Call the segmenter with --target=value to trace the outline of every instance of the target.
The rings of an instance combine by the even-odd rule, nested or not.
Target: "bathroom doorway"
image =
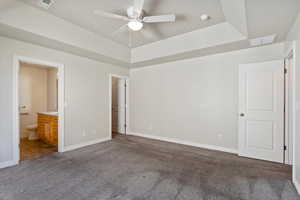
[[[57,94],[58,83],[57,76],[58,71],[57,68],[29,63],[24,62],[20,62],[19,81],[19,102],[20,124],[20,160],[30,160],[39,157],[43,155],[52,153],[57,151],[58,142],[57,117],[58,119],[57,101],[58,103]]]
[[[63,108],[64,104],[63,97],[63,65],[60,65],[28,58],[20,57],[15,57],[14,99],[15,110],[14,115],[15,123],[14,128],[15,140],[14,159],[17,165],[21,161],[26,160],[30,160],[38,158],[44,155],[56,152],[63,152]]]
[[[123,136],[127,134],[128,126],[129,115],[128,110],[128,96],[129,92],[128,88],[129,84],[128,79],[127,77],[115,75],[111,75],[110,78],[110,83],[111,99],[110,97],[111,104],[110,108],[111,116],[111,126],[111,134],[112,138],[119,136]]]

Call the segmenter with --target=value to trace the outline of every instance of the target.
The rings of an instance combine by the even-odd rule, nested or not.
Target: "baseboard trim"
[[[212,150],[225,152],[234,154],[238,154],[238,150],[212,145],[203,144],[191,142],[179,140],[177,139],[170,138],[158,136],[156,136],[144,134],[132,132],[130,132],[129,135],[138,136],[147,138],[152,139],[164,141],[174,143],[190,146],[202,148]]]
[[[293,182],[296,189],[299,195],[300,195],[300,186],[299,182],[294,179]]]
[[[78,144],[71,145],[64,147],[64,152],[70,151],[85,147],[96,144],[104,142],[111,140],[111,137],[107,137],[105,138],[99,139],[87,142],[85,142]]]
[[[8,161],[2,162],[0,164],[0,169],[13,166],[17,165],[17,164],[13,159],[12,161]]]

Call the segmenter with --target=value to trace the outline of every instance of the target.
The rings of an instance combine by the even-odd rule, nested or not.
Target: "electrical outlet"
[[[94,129],[92,132],[93,135],[96,135],[97,133],[96,129],[95,131]]]
[[[84,130],[82,134],[85,138],[86,135],[86,131]]]

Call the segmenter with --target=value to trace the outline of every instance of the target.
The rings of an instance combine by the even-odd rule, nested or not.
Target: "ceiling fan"
[[[101,10],[96,10],[95,9],[94,14],[109,18],[122,20],[128,22],[124,25],[127,26],[130,30],[135,31],[140,31],[143,27],[145,22],[146,23],[153,23],[170,22],[174,22],[176,18],[177,17],[173,14],[166,15],[150,16],[145,16],[145,13],[143,9],[144,4],[144,0],[134,0],[134,5],[129,7],[127,10],[127,16],[120,15],[113,13],[106,12]]]

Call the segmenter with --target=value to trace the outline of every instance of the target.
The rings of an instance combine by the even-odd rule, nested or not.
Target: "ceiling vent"
[[[263,37],[252,39],[250,41],[250,45],[253,46],[259,46],[264,45],[271,44],[275,41],[276,35],[276,34],[272,35],[271,35]]]
[[[39,2],[39,6],[45,9],[49,9],[54,2],[53,0],[40,0]]]

